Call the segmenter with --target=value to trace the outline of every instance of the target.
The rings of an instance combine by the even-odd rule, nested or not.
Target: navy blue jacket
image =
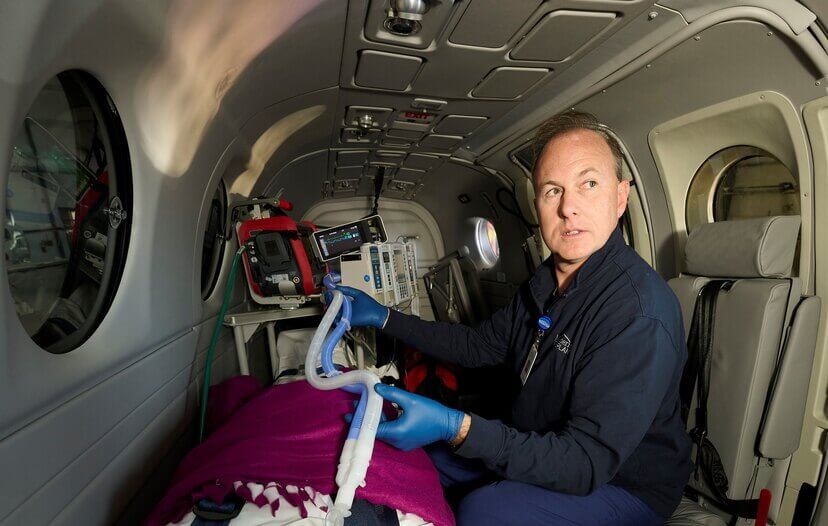
[[[627,489],[666,519],[677,507],[690,472],[690,443],[680,417],[679,384],[687,353],[679,301],[662,278],[626,244],[617,228],[604,246],[588,258],[563,294],[555,297],[556,279],[551,258],[539,267],[533,277],[523,285],[510,303],[476,328],[440,322],[428,322],[392,310],[384,331],[431,355],[466,367],[505,364],[518,376],[537,332],[537,318],[550,307],[553,326],[546,334],[530,376],[512,404],[510,425],[473,415],[469,435],[456,452],[463,457],[482,459],[487,467],[507,479],[583,496],[608,483]]]

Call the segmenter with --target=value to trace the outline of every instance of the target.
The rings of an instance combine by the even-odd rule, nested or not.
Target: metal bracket
[[[122,202],[118,196],[114,196],[107,207],[103,209],[103,213],[108,216],[110,226],[114,229],[118,228],[122,222],[126,220],[128,215],[123,206]]]

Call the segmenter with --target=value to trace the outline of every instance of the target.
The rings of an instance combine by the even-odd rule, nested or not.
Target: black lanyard
[[[552,303],[547,309],[545,313],[538,317],[537,322],[537,330],[536,335],[522,368],[520,375],[521,383],[525,385],[534,365],[539,353],[540,346],[546,334],[553,326],[553,320],[551,316],[552,309],[564,295],[558,296],[556,295]]]

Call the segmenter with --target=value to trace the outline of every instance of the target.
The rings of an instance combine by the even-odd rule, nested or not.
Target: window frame
[[[200,278],[201,288],[201,296],[203,301],[208,300],[213,294],[215,290],[221,274],[227,243],[227,236],[224,227],[227,223],[228,209],[229,205],[227,188],[223,180],[220,180],[216,190],[210,200],[208,205],[209,209],[206,226],[203,232],[201,253],[202,255],[201,274]],[[210,222],[210,214],[212,214],[212,205],[216,200],[217,194],[221,205],[220,210],[219,224],[220,230],[216,235],[217,243],[213,248],[210,266],[210,275],[208,279],[204,281],[204,243]]]
[[[125,215],[117,226],[113,228],[111,217],[107,224],[107,241],[102,274],[96,296],[88,314],[79,327],[65,338],[46,346],[41,345],[33,339],[37,332],[30,335],[30,339],[43,350],[55,354],[63,354],[77,349],[92,336],[107,314],[117,293],[124,270],[130,240],[132,212],[132,177],[130,153],[122,121],[113,101],[104,87],[93,75],[81,70],[65,70],[48,79],[57,79],[69,104],[74,127],[78,124],[77,107],[88,106],[97,121],[97,134],[101,136],[102,146],[106,155],[108,176],[106,201],[104,206],[108,208],[116,197],[120,200]],[[64,287],[72,267],[72,257],[64,279]],[[27,110],[24,122],[29,117],[32,107]],[[9,281],[8,269],[5,277]]]

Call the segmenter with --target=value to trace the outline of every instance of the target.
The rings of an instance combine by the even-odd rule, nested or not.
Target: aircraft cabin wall
[[[78,163],[78,151],[69,151],[74,121],[76,138],[108,132],[98,153],[113,164],[109,192],[121,191],[125,208],[119,227],[102,225],[102,240],[124,239],[122,268],[114,270],[98,324],[77,347],[56,355],[35,344],[9,280],[0,280],[0,467],[16,476],[0,480],[0,523],[109,524],[119,517],[193,419],[206,354],[237,243],[222,241],[213,206],[284,190],[297,217],[329,218],[371,210],[372,185],[382,166],[392,173],[378,208],[396,206],[420,217],[415,230],[424,236],[423,267],[464,244],[466,218],[485,217],[495,223],[501,248],[501,263],[481,276],[488,301],[501,305],[531,272],[522,247],[530,232],[499,202],[498,193],[513,186],[526,219],[532,223],[532,188],[516,159],[541,120],[569,106],[592,112],[618,132],[641,202],[630,208],[639,248],[666,279],[679,274],[689,221],[712,219],[686,205],[695,188],[722,181],[718,152],[733,147],[755,147],[780,161],[770,184],[792,175],[784,207],[798,207],[803,220],[799,270],[806,291],[826,297],[828,245],[816,227],[828,221],[826,185],[826,61],[798,44],[811,35],[806,27],[793,31],[762,12],[778,3],[760,0],[741,10],[754,18],[704,26],[705,14],[739,2],[566,0],[566,6],[611,11],[617,15],[565,57],[535,59],[524,39],[557,3],[515,0],[504,17],[490,16],[503,5],[492,1],[440,2],[446,30],[434,29],[434,43],[413,44],[372,33],[381,5],[373,0],[316,0],[271,2],[250,0],[167,0],[148,4],[125,0],[33,1],[4,3],[0,20],[0,165],[17,167],[0,173],[0,211],[26,225],[17,209],[37,175],[26,175],[17,145],[36,141],[20,133],[27,116],[41,122],[58,104],[56,74],[78,70],[89,75],[87,87],[100,85],[106,95],[90,103],[91,110],[55,123],[68,127],[52,138],[53,165]],[[826,369],[825,308],[807,418],[810,430],[791,466],[797,481],[816,481],[828,417],[817,401],[824,399]],[[450,104],[430,126],[411,127],[404,114],[420,95]],[[224,331],[211,377],[214,384],[239,372],[231,334]],[[354,130],[355,108],[373,115],[370,141]],[[55,197],[52,180],[33,183],[52,205],[78,196]],[[236,308],[249,302],[241,273],[229,304]],[[210,280],[202,278],[206,231],[212,236]],[[59,249],[44,235],[29,245],[50,257]],[[4,260],[2,274],[26,272],[22,261]],[[790,517],[797,489],[789,487],[781,516]],[[24,302],[46,310],[56,292]],[[408,234],[401,212],[393,217],[393,233]],[[783,2],[794,20],[802,20],[801,4]],[[748,207],[777,207],[778,201],[762,198]],[[710,187],[697,191],[707,203],[716,200]],[[824,14],[817,0],[801,3]],[[405,71],[410,75],[408,86],[396,85]],[[21,233],[12,229],[6,235],[16,244]],[[499,95],[521,84],[516,97]],[[395,133],[392,126],[397,117],[406,123]],[[93,133],[88,125],[112,121]],[[93,269],[111,265],[93,258]],[[251,343],[260,356],[262,338]],[[142,513],[134,500],[129,513]]]
[[[227,24],[227,5],[220,2],[158,2],[148,5],[125,1],[63,3],[44,0],[3,5],[0,26],[0,165],[11,166],[11,150],[25,116],[43,87],[60,72],[79,69],[92,75],[107,92],[121,121],[129,150],[129,169],[118,174],[129,179],[133,192],[132,206],[126,211],[130,229],[128,255],[112,304],[96,329],[80,347],[65,354],[50,354],[36,345],[22,327],[6,279],[2,282],[0,363],[0,463],[5,473],[19,474],[0,481],[0,524],[41,523],[63,524],[112,523],[137,491],[160,456],[186,427],[200,366],[194,363],[194,350],[205,351],[219,293],[202,302],[199,279],[203,238],[200,222],[219,181],[210,175],[247,121],[262,110],[281,101],[337,85],[342,39],[317,36],[341,34],[347,4],[339,1],[285,2],[278,12],[259,1],[233,2],[233,24]],[[3,170],[0,181],[5,190],[10,175]],[[233,251],[227,247],[224,268]],[[224,290],[222,275],[215,290]],[[4,191],[0,209],[8,200]],[[304,67],[312,59],[315,68]]]

